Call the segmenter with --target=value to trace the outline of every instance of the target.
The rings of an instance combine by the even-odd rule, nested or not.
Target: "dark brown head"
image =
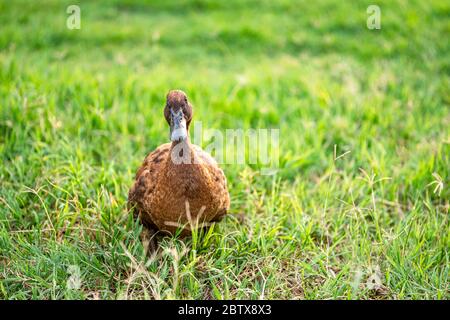
[[[193,113],[191,104],[189,103],[186,95],[183,91],[179,90],[171,90],[167,95],[166,100],[166,104],[164,110],[164,115],[166,119],[170,126],[170,138],[172,142],[185,141],[188,137],[188,130],[190,122],[191,122]]]

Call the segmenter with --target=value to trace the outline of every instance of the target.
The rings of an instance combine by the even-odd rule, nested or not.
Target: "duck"
[[[230,198],[227,186],[226,176],[213,157],[196,145],[191,143],[189,137],[189,129],[193,116],[193,108],[185,93],[180,90],[170,90],[166,96],[166,101],[163,112],[164,117],[170,128],[169,136],[170,142],[162,144],[146,156],[142,164],[136,173],[134,181],[128,195],[128,208],[132,211],[134,218],[143,225],[141,236],[149,251],[157,249],[157,234],[173,235],[177,233],[183,237],[191,234],[194,229],[210,227],[213,223],[221,221],[230,209]]]

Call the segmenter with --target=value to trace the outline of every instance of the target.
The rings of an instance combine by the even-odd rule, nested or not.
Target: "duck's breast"
[[[150,211],[155,222],[160,229],[165,229],[172,232],[178,228],[172,227],[180,223],[185,224],[193,221],[208,222],[215,219],[218,214],[223,214],[229,209],[229,197],[226,183],[226,179],[222,171],[217,165],[214,159],[197,146],[193,145],[191,148],[197,160],[190,164],[175,164],[172,162],[168,162],[163,171],[159,176],[156,187],[156,192],[152,200]]]

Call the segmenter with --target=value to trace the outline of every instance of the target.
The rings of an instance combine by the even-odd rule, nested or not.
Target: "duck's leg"
[[[158,245],[156,236],[157,230],[153,228],[149,228],[144,226],[144,227],[140,235],[140,238],[144,247],[144,249],[146,256],[149,256],[156,252]]]
[[[156,226],[150,221],[145,220],[140,212],[141,211],[135,208],[133,213],[135,221],[139,221],[143,226],[140,236],[141,241],[143,245],[146,256],[149,256],[157,250],[158,244],[156,235],[158,230]]]
[[[147,256],[149,256],[156,252],[158,248],[158,244],[157,237],[158,229],[156,225],[151,221],[148,219],[146,219],[140,215],[140,220],[143,225],[143,229],[141,233],[141,240],[144,246],[145,250]]]

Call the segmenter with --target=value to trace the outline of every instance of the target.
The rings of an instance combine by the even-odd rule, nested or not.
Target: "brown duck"
[[[154,249],[156,244],[154,236],[157,231],[173,234],[180,229],[183,236],[190,234],[193,228],[208,226],[212,222],[220,221],[229,209],[230,201],[227,186],[226,177],[213,158],[199,147],[190,143],[188,131],[193,115],[193,111],[185,93],[174,89],[167,94],[164,116],[170,127],[170,143],[163,144],[147,156],[136,174],[134,183],[129,192],[128,201],[129,208],[133,208],[135,218],[139,218],[144,226],[143,236]]]

